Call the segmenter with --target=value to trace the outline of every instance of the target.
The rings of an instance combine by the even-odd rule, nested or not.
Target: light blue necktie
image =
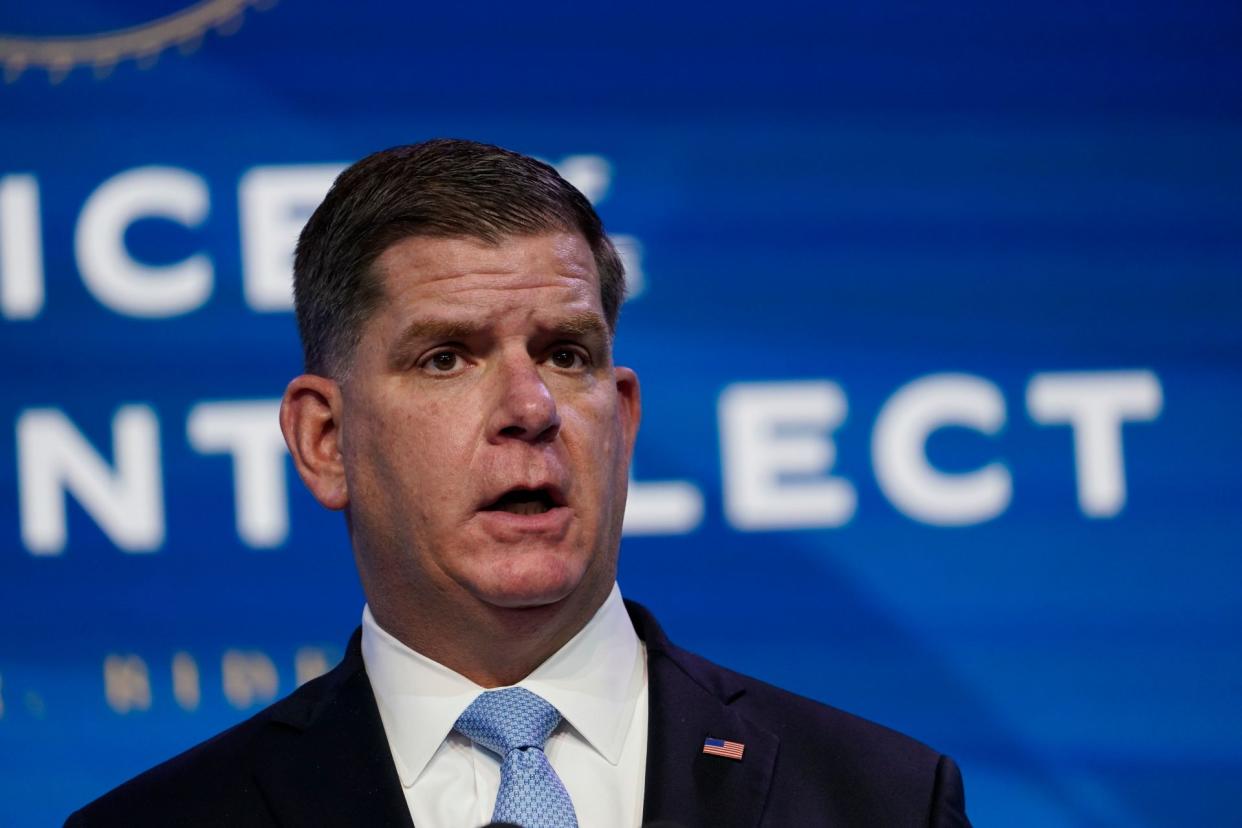
[[[478,744],[502,756],[500,785],[492,818],[493,822],[511,823],[526,828],[577,828],[578,824],[572,802],[563,784],[551,766],[543,749],[545,742],[562,719],[558,710],[541,697],[523,688],[514,687],[481,693],[455,722],[454,729]]]

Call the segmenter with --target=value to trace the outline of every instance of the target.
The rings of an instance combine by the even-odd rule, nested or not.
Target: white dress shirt
[[[645,775],[648,712],[646,655],[624,607],[617,585],[586,627],[518,684],[554,704],[564,718],[545,745],[545,752],[572,799],[580,826],[587,828],[634,828],[640,824]],[[402,644],[378,625],[367,607],[363,612],[362,653],[392,756],[416,828],[468,828],[489,823],[500,782],[500,757],[452,730],[455,720],[485,688]]]

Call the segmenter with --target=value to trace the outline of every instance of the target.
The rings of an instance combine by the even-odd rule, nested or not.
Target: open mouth
[[[544,513],[561,505],[555,492],[547,488],[537,489],[514,489],[507,492],[495,501],[483,507],[482,511],[502,511],[518,515],[535,515]]]

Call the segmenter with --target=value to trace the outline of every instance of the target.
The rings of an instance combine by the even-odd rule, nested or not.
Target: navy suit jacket
[[[627,601],[634,627],[647,649],[650,711],[643,821],[669,825],[786,828],[790,826],[968,826],[960,774],[952,760],[899,733],[722,668],[672,645],[648,611]],[[67,826],[300,826],[323,825],[412,826],[361,655],[358,631],[339,666],[237,726],[139,776],[71,815]],[[745,745],[741,761],[702,753],[707,736]]]

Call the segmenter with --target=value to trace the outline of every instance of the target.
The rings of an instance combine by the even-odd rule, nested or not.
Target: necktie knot
[[[543,698],[523,688],[513,687],[481,693],[457,719],[454,729],[479,745],[502,756],[501,778],[492,820],[530,828],[578,828],[575,812],[569,795],[543,751],[544,744],[562,719],[558,710]]]
[[[542,749],[550,735],[560,722],[562,717],[555,707],[539,696],[520,686],[481,693],[461,715],[455,724],[454,729],[481,745],[503,756],[513,750],[533,747]]]

